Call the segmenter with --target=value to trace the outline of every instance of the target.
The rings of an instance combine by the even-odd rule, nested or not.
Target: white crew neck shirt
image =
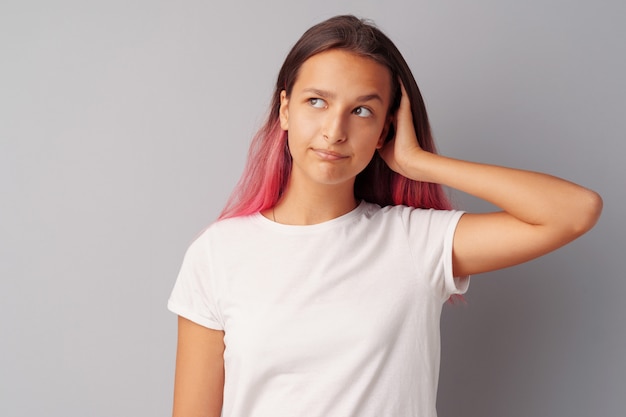
[[[456,211],[416,209],[403,206],[380,207],[363,201],[356,209],[340,217],[316,225],[294,226],[275,223],[259,214],[218,221],[205,230],[189,247],[168,304],[171,311],[204,326],[225,331],[225,377],[223,417],[434,417],[440,358],[440,317],[442,305],[451,295],[465,293],[470,279],[452,276],[452,246],[454,231],[462,212]]]

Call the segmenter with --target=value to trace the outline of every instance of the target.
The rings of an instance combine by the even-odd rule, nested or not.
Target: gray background
[[[250,137],[263,119],[276,73],[289,48],[307,27],[332,15],[348,12],[373,18],[405,54],[424,93],[440,151],[454,157],[544,171],[573,180],[602,193],[606,209],[597,227],[578,241],[546,257],[515,268],[474,277],[466,305],[446,307],[443,319],[443,356],[439,396],[439,416],[623,416],[626,405],[626,313],[624,267],[624,144],[626,128],[626,3],[622,1],[493,0],[453,1],[281,1],[271,2],[147,1],[55,1],[1,0],[0,5],[0,416],[165,416],[170,415],[176,319],[164,307],[186,247],[198,231],[215,218],[240,173]],[[458,205],[471,210],[489,209],[482,203],[455,193]]]

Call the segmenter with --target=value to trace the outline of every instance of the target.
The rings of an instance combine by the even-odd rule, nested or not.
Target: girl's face
[[[289,98],[284,90],[281,94],[280,120],[282,129],[288,130],[288,142],[293,161],[290,182],[305,185],[342,185],[353,186],[355,177],[369,164],[376,149],[382,147],[390,120],[388,113],[391,95],[391,74],[387,68],[371,59],[341,50],[331,50],[314,55],[302,64]]]

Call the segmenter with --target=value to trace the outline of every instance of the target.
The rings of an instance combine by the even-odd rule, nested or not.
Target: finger
[[[400,86],[401,90],[401,100],[400,107],[407,106],[408,106],[410,110],[410,101],[406,90],[402,81],[402,80],[399,79]]]
[[[412,117],[411,106],[409,98],[406,90],[402,81],[399,80],[401,91],[401,100],[400,105],[396,114],[396,124],[397,128],[412,128],[413,122]]]

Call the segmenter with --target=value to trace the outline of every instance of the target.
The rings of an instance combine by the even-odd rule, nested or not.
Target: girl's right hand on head
[[[388,166],[394,171],[406,177],[418,180],[417,178],[413,178],[414,174],[410,168],[410,162],[415,162],[415,158],[418,158],[426,152],[419,145],[413,123],[410,100],[402,82],[400,81],[401,92],[402,94],[400,105],[395,115],[393,122],[395,129],[395,134],[393,139],[383,145],[379,152],[381,156]]]

